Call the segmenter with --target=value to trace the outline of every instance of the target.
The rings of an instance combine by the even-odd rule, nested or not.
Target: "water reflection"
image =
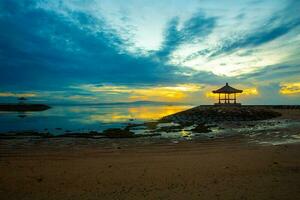
[[[158,119],[171,114],[182,111],[189,108],[189,106],[150,106],[146,107],[139,107],[129,108],[129,112],[133,118],[145,120],[153,120]]]
[[[56,132],[61,129],[63,133],[66,130],[77,131],[102,130],[111,127],[117,127],[128,122],[139,122],[152,120],[156,120],[164,116],[178,112],[189,108],[192,106],[184,105],[175,105],[171,106],[165,105],[147,105],[131,106],[129,107],[125,105],[111,105],[107,106],[99,105],[89,106],[83,105],[85,106],[54,106],[50,109],[42,112],[28,112],[21,114],[27,117],[20,117],[20,113],[14,113],[0,112],[0,132],[15,131],[32,130],[41,131],[46,129],[50,131]]]
[[[80,123],[89,124],[97,122],[106,123],[126,122],[134,120],[135,121],[143,121],[156,120],[164,116],[179,112],[189,108],[191,106],[184,106],[180,105],[182,106],[140,106],[136,107],[120,108],[110,108],[110,112],[104,113],[100,113],[95,111],[97,110],[91,109],[95,112],[91,112],[88,116],[87,114],[84,118],[80,118],[74,119]],[[71,110],[74,111],[74,109]],[[77,109],[76,112],[78,111]]]

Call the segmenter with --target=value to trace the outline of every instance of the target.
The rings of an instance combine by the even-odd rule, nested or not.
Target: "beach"
[[[299,122],[299,109],[274,109],[282,115],[270,121],[256,122],[257,128],[242,121],[241,124],[247,124],[244,132],[223,137],[191,138],[187,137],[177,138],[152,137],[126,138],[110,138],[53,137],[45,138],[24,136],[17,138],[0,140],[0,193],[1,199],[297,199],[300,195],[300,161],[299,157],[300,147],[298,136],[300,131],[299,124],[291,126],[285,126],[286,121]],[[224,124],[226,131],[235,131],[241,129],[234,129],[235,124]]]
[[[45,144],[22,151],[8,151],[1,149],[0,170],[0,193],[1,199],[297,199],[300,195],[300,161],[299,157],[300,145],[296,144],[272,146],[260,146],[247,144],[240,138],[230,138],[232,139],[199,142],[165,143],[153,145],[133,145],[125,147],[126,141],[116,141],[112,147],[102,147],[88,146],[89,140],[81,141],[81,145],[73,148],[58,147],[54,149]]]
[[[225,1],[209,0],[133,1],[27,0],[0,0],[0,200],[200,200],[300,200],[300,14],[300,0],[265,0]]]

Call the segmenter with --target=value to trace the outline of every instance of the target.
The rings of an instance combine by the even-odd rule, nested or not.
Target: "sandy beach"
[[[89,145],[90,141],[82,140],[78,146],[73,148],[57,147],[50,147],[46,143],[26,150],[21,149],[14,151],[9,151],[2,146],[0,164],[0,193],[1,199],[297,199],[300,195],[300,161],[299,156],[300,144],[272,146],[265,146],[249,145],[240,138],[230,138],[232,139],[198,142],[164,143],[153,145],[137,145],[125,146],[126,141],[116,141],[112,147],[97,147],[93,145]]]

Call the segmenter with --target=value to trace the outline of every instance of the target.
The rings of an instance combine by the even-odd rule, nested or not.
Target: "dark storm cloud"
[[[38,89],[56,89],[66,87],[73,84],[106,82],[116,84],[139,84],[174,83],[183,79],[181,71],[177,68],[155,62],[151,57],[134,57],[125,53],[120,50],[120,46],[126,45],[126,41],[121,40],[113,30],[107,31],[108,27],[105,22],[86,13],[72,11],[66,16],[53,11],[35,7],[35,1],[7,1],[1,3],[0,29],[5,31],[0,31],[1,69],[1,85],[11,88]],[[186,27],[186,34],[192,31],[193,27]]]

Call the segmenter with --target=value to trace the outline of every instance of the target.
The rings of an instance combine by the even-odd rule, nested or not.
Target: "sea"
[[[109,128],[120,128],[124,127],[130,123],[140,123],[157,120],[164,116],[168,115],[191,108],[193,105],[177,105],[150,103],[149,102],[143,103],[120,103],[116,104],[72,105],[65,104],[61,105],[59,104],[51,105],[50,109],[44,111],[32,112],[6,112],[0,111],[0,133],[25,131],[48,132],[55,135],[62,134],[68,132],[78,132],[83,133],[93,131],[102,131]]]
[[[111,128],[123,128],[131,124],[142,124],[146,122],[156,121],[165,116],[173,114],[193,107],[193,105],[183,104],[156,103],[146,102],[139,102],[137,103],[129,103],[81,105],[58,104],[52,105],[50,109],[44,111],[34,112],[6,112],[0,111],[0,134],[29,132],[48,133],[52,135],[79,134],[89,133],[95,131],[99,132]],[[179,130],[169,131],[158,131],[159,135],[153,139],[170,139],[174,142],[185,140],[211,140],[221,138],[240,137],[245,138],[250,142],[269,145],[273,145],[300,142],[300,123],[298,120],[280,119],[272,119],[270,120],[246,122],[226,125],[226,123],[220,124],[216,124],[211,127],[211,132],[205,133],[196,133],[192,131],[194,126],[184,128]],[[154,133],[145,126],[140,126],[130,129],[136,134],[150,135]],[[158,128],[167,127],[173,127],[179,125],[174,123],[159,123]],[[149,137],[145,137],[145,140],[149,140]]]

